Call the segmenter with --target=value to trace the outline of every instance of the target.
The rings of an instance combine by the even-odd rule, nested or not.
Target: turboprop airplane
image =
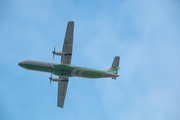
[[[89,68],[76,66],[72,65],[71,62],[72,53],[73,39],[74,23],[73,21],[69,21],[67,25],[67,28],[65,36],[64,43],[62,51],[55,51],[55,47],[54,46],[53,57],[54,59],[54,55],[58,55],[61,56],[61,62],[59,63],[52,63],[39,61],[31,60],[26,60],[18,63],[18,65],[26,69],[31,70],[45,72],[51,73],[50,82],[53,81],[58,82],[58,95],[57,106],[63,108],[66,94],[69,77],[73,77],[78,76],[76,77],[93,78],[107,78],[109,77],[113,79],[117,79],[115,78],[120,76],[118,75],[117,75],[119,67],[119,61],[120,57],[118,56],[115,57],[112,65],[111,68],[104,70],[103,71]],[[52,74],[59,76],[60,77],[52,77]]]

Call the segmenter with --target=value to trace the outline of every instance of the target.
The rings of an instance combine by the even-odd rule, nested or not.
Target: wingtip
[[[58,103],[57,105],[59,108],[63,108],[64,105]]]
[[[67,23],[72,23],[73,22],[74,24],[74,21],[70,21]]]

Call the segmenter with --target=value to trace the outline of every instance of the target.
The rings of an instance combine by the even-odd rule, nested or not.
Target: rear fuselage
[[[29,70],[33,70],[38,71],[51,73],[58,76],[63,77],[72,77],[77,76],[77,77],[94,78],[99,78],[114,77],[118,77],[118,75],[106,72],[107,71],[102,71],[89,68],[75,66],[73,65],[61,64],[45,62],[39,61],[30,60],[26,60],[24,61],[23,61],[19,63],[18,64],[22,67]]]

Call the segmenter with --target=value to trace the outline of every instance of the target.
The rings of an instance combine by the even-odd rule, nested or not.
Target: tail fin
[[[118,56],[117,55],[114,59],[112,66],[112,68],[116,68],[119,67],[119,63],[120,57]]]
[[[114,59],[113,63],[111,67],[112,68],[110,68],[106,70],[105,71],[109,73],[116,74],[117,74],[120,67],[119,66],[120,57],[118,56],[117,55]],[[112,79],[116,79],[116,77],[112,77]]]

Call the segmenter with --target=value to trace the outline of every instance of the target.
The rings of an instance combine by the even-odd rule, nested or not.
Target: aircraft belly
[[[71,73],[72,78],[74,76],[88,78],[102,78],[113,77],[117,77],[118,75],[110,73],[103,71],[93,69],[81,67],[76,67],[78,68],[73,69]]]
[[[71,75],[72,76],[82,77],[89,78],[101,78],[102,74],[106,72],[102,71],[86,68],[80,67],[79,68],[73,69]]]
[[[104,72],[105,71],[92,70],[86,70],[81,73],[81,77],[90,78],[101,78],[101,77]]]

